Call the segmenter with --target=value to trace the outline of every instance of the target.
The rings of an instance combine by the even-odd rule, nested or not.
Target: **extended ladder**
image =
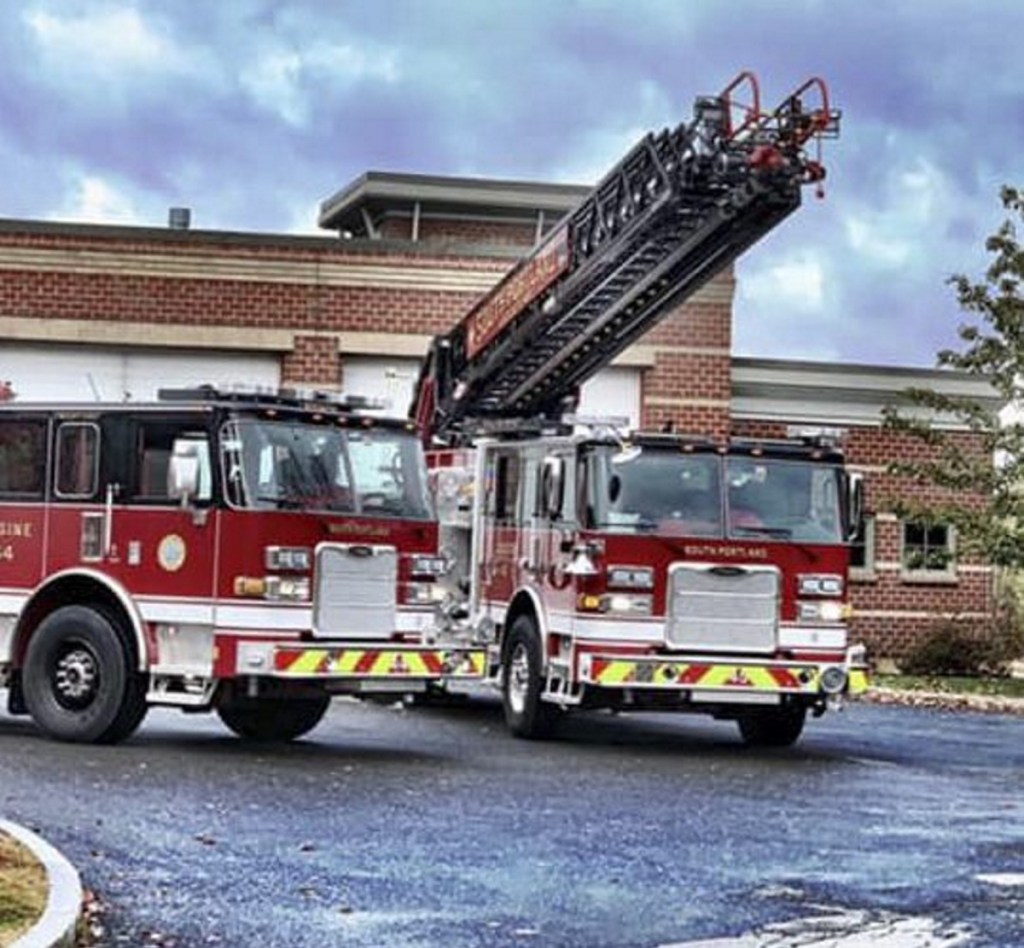
[[[806,147],[838,134],[839,113],[830,108],[826,85],[812,78],[772,112],[762,112],[756,77],[744,71],[719,96],[698,98],[691,123],[644,137],[534,251],[477,303],[451,332],[435,339],[419,380],[413,410],[429,439],[452,443],[465,439],[479,419],[560,415],[575,400],[578,387],[800,205],[802,185],[822,182],[825,169]]]

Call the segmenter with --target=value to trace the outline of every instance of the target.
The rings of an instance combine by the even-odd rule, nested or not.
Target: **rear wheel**
[[[550,734],[557,719],[557,709],[541,700],[544,677],[540,638],[533,620],[529,615],[521,615],[513,623],[509,631],[501,671],[501,687],[506,724],[513,735],[525,738],[543,738]]]
[[[795,743],[800,737],[805,722],[806,712],[805,707],[792,707],[751,712],[739,718],[737,723],[744,742],[749,746],[770,747],[787,747]]]
[[[61,740],[86,743],[114,743],[124,739],[137,729],[147,710],[145,677],[137,672],[127,635],[116,618],[99,606],[64,606],[47,616],[35,631],[29,643],[22,675],[22,686],[26,708],[38,725],[52,736]]]
[[[217,713],[225,725],[241,738],[265,742],[286,742],[297,738],[309,732],[322,720],[330,705],[330,696],[312,698],[235,698],[217,708]]]

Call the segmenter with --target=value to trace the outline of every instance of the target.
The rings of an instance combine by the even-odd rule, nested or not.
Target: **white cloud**
[[[134,200],[124,191],[98,176],[82,175],[76,177],[63,204],[48,216],[52,220],[110,224],[152,224],[152,220],[146,221],[140,213]]]
[[[391,84],[399,81],[401,74],[399,56],[396,50],[385,47],[368,46],[363,49],[350,44],[313,43],[307,50],[280,45],[265,48],[248,68],[242,70],[239,79],[242,88],[261,106],[277,114],[292,126],[305,126],[316,111],[316,90],[324,84],[334,91],[344,91],[357,83],[365,81]]]
[[[744,272],[743,277],[738,283],[737,296],[747,311],[756,314],[762,311],[816,312],[821,309],[825,294],[825,267],[822,259],[812,251],[803,250],[796,252],[788,257],[765,265],[755,266]]]
[[[86,73],[104,78],[115,78],[127,71],[152,73],[183,72],[188,68],[188,57],[166,37],[153,30],[136,9],[119,5],[109,5],[93,12],[70,16],[61,16],[40,7],[31,8],[22,18],[34,35],[45,59],[65,73]]]
[[[903,269],[916,263],[927,264],[923,256],[924,248],[935,245],[935,234],[943,234],[955,210],[950,183],[935,164],[919,157],[911,166],[893,169],[887,180],[881,200],[873,207],[851,204],[852,209],[843,216],[842,224],[847,244],[863,263],[889,270]]]

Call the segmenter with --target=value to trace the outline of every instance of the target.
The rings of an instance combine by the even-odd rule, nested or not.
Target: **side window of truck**
[[[58,427],[56,442],[56,465],[55,496],[64,499],[88,499],[94,497],[98,488],[100,433],[97,424],[89,422],[65,422]]]
[[[194,425],[163,422],[142,423],[138,428],[136,438],[135,462],[137,466],[134,484],[133,497],[143,503],[165,504],[170,502],[168,490],[168,471],[175,440],[187,439],[198,444],[199,470],[199,490],[195,499],[200,502],[209,500],[212,495],[212,477],[209,444],[204,432],[194,430]]]
[[[44,419],[11,418],[0,420],[0,499],[24,499],[42,496],[47,465],[46,448],[46,423]]]
[[[495,455],[492,515],[495,521],[501,523],[510,523],[515,520],[521,470],[520,456],[509,452]]]

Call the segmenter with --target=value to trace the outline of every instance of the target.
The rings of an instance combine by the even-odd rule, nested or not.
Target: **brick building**
[[[0,220],[0,381],[9,380],[20,399],[148,399],[162,386],[206,382],[291,383],[384,396],[403,414],[430,335],[445,330],[588,190],[583,188],[512,182],[368,173],[323,203],[319,223],[331,236],[315,237]],[[733,273],[718,276],[583,388],[584,411],[629,416],[635,425],[657,428],[670,419],[679,431],[780,437],[790,425],[823,424],[845,428],[849,464],[868,475],[867,531],[856,551],[855,632],[877,656],[896,656],[943,616],[982,620],[992,609],[992,569],[955,556],[955,536],[944,527],[903,523],[886,510],[892,497],[911,488],[885,474],[886,462],[919,447],[880,429],[880,410],[912,384],[984,396],[977,382],[963,376],[930,370],[741,358],[732,355]]]

